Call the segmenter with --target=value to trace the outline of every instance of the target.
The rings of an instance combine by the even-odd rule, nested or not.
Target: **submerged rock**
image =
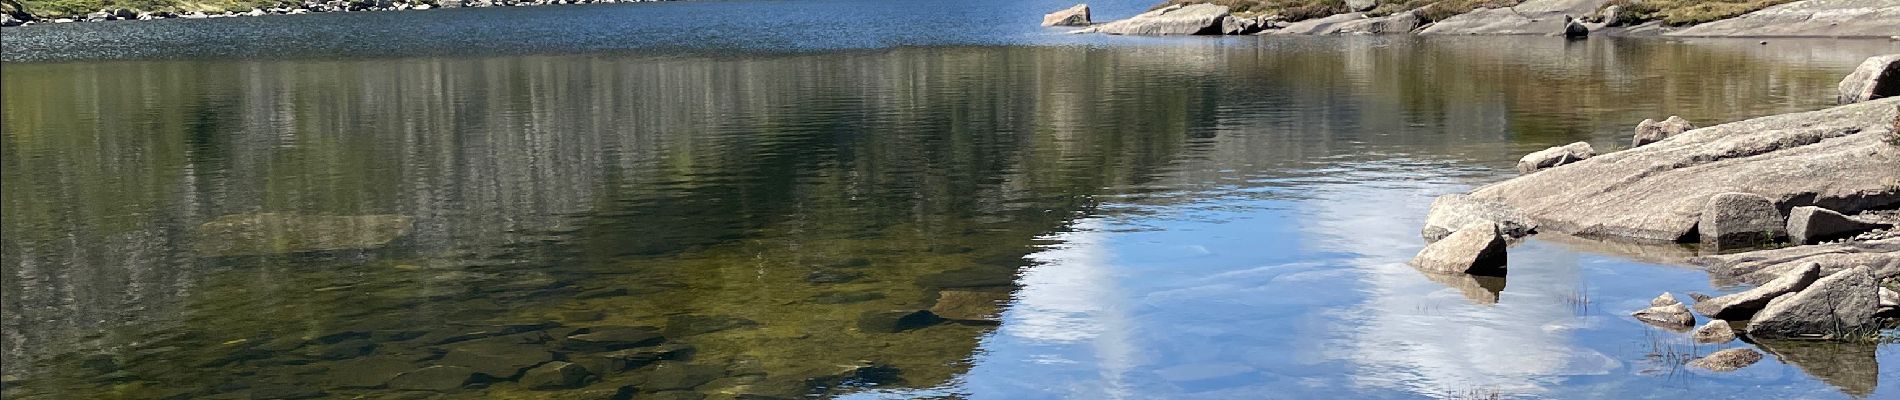
[[[1212,35],[1221,33],[1222,21],[1229,16],[1229,7],[1211,4],[1201,4],[1183,5],[1175,4],[1140,14],[1128,19],[1106,23],[1077,31],[1081,33],[1102,33],[1116,35]]]
[[[407,390],[448,391],[458,389],[474,379],[475,371],[466,367],[436,365],[404,373],[393,378],[388,385],[391,389]]]
[[[1001,291],[951,290],[944,290],[939,292],[937,302],[928,310],[933,314],[949,320],[994,322],[999,320],[999,311],[1002,305],[1010,299],[1010,293]]]
[[[1646,119],[1640,122],[1635,129],[1635,133],[1632,142],[1632,147],[1638,147],[1648,144],[1658,142],[1694,129],[1693,124],[1678,116],[1671,116],[1660,122],[1650,119]]]
[[[1427,241],[1438,241],[1449,235],[1458,228],[1487,223],[1496,224],[1502,234],[1510,238],[1524,237],[1534,232],[1536,225],[1530,218],[1507,206],[1498,203],[1474,200],[1463,194],[1450,194],[1437,197],[1432,203],[1422,235]]]
[[[1085,4],[1077,4],[1069,8],[1049,13],[1044,16],[1041,25],[1044,26],[1086,26],[1091,24],[1091,18],[1089,6]]]
[[[1845,339],[1870,334],[1881,328],[1874,315],[1879,306],[1877,281],[1867,267],[1855,267],[1820,279],[1801,291],[1775,299],[1753,317],[1747,328],[1749,336],[1759,338],[1783,338],[1814,337],[1832,339]]]
[[[201,255],[212,256],[262,255],[327,251],[372,249],[381,247],[409,233],[413,226],[413,218],[399,215],[323,216],[280,213],[251,214],[223,216],[200,225],[196,232],[196,248]]]
[[[1720,193],[1743,192],[1763,196],[1778,205],[1814,205],[1847,213],[1900,205],[1900,146],[1892,146],[1881,137],[1894,117],[1900,97],[1838,107],[1819,111],[1771,116],[1692,130],[1662,142],[1596,157],[1479,188],[1468,196],[1471,200],[1500,203],[1534,218],[1538,229],[1584,236],[1664,241],[1693,240],[1708,199]],[[1786,228],[1777,223],[1776,232]]]
[[[1889,225],[1859,221],[1833,211],[1818,207],[1803,206],[1792,209],[1786,224],[1786,231],[1791,242],[1799,244],[1814,244],[1825,241],[1850,237],[1863,232],[1890,227]]]
[[[1704,207],[1696,228],[1703,244],[1723,248],[1757,246],[1777,242],[1787,237],[1785,219],[1769,198],[1750,193],[1729,192],[1717,194],[1711,197]]]
[[[1820,278],[1820,269],[1818,264],[1810,264],[1798,270],[1790,271],[1771,281],[1752,289],[1695,303],[1695,310],[1713,319],[1728,320],[1748,320],[1775,298],[1804,289]]]
[[[1754,340],[1755,344],[1763,351],[1773,356],[1783,364],[1791,365],[1811,376],[1836,388],[1853,398],[1866,399],[1875,391],[1881,376],[1878,355],[1879,344],[1868,341],[1848,341],[1844,342],[1801,340]]]
[[[562,361],[552,361],[529,370],[524,373],[520,380],[521,384],[531,390],[547,390],[577,388],[585,383],[590,375],[588,371],[580,365]]]
[[[473,372],[499,379],[512,379],[527,369],[554,359],[554,355],[538,344],[521,344],[483,341],[456,345],[449,348],[447,353],[437,362],[442,365],[463,367]]]
[[[639,387],[644,391],[689,390],[705,384],[725,375],[725,369],[715,366],[692,364],[681,362],[661,362],[648,372]]]
[[[1673,329],[1681,329],[1695,326],[1695,318],[1688,308],[1681,303],[1662,306],[1653,306],[1630,314],[1641,321]]]
[[[1430,280],[1447,286],[1458,291],[1469,300],[1476,304],[1489,305],[1498,303],[1501,292],[1506,287],[1507,281],[1506,277],[1465,274],[1456,274],[1438,273],[1420,270],[1421,274]]]
[[[1703,357],[1690,361],[1689,366],[1717,372],[1730,372],[1753,364],[1762,360],[1762,354],[1756,350],[1745,348],[1732,348],[1715,352]]]
[[[674,343],[644,348],[629,349],[581,355],[570,355],[572,361],[583,366],[590,372],[605,375],[647,366],[661,361],[682,360],[690,357],[697,350],[692,345]]]
[[[1493,275],[1502,273],[1507,267],[1507,245],[1496,224],[1480,224],[1463,228],[1439,241],[1429,244],[1410,261],[1412,265],[1430,272],[1443,273],[1460,273]]]
[[[587,332],[569,336],[563,345],[565,349],[584,352],[594,352],[616,350],[657,345],[666,340],[659,330],[651,327],[637,326],[610,326],[589,328]]]
[[[891,310],[887,311],[870,311],[862,314],[858,322],[859,331],[870,333],[896,333],[931,326],[943,320],[939,317],[926,310]]]
[[[1712,320],[1707,323],[1695,329],[1691,334],[1692,339],[1698,343],[1711,344],[1716,344],[1725,343],[1733,340],[1736,336],[1732,327],[1727,321],[1719,320]]]
[[[667,336],[678,338],[679,337],[699,335],[708,333],[738,329],[749,329],[758,327],[759,323],[750,319],[728,316],[688,315],[676,315],[668,317],[665,331]]]

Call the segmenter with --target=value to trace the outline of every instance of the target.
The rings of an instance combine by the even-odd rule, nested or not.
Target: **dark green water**
[[[787,51],[554,51],[550,53],[387,57],[377,52],[330,58],[139,57],[5,64],[1,84],[5,398],[603,398],[628,385],[642,398],[1482,398],[1893,397],[1900,377],[1877,366],[1896,357],[1895,346],[1765,343],[1766,361],[1727,375],[1683,369],[1677,356],[1757,344],[1691,345],[1681,334],[1648,327],[1625,316],[1661,291],[1729,291],[1695,269],[1650,263],[1591,244],[1537,238],[1514,247],[1508,278],[1432,277],[1403,265],[1423,244],[1417,233],[1431,197],[1506,177],[1518,155],[1575,140],[1620,149],[1636,121],[1679,114],[1701,125],[1827,106],[1835,82],[1865,56],[1896,50],[1890,41],[1681,42],[1653,40],[1567,42],[1545,38],[1384,38],[1074,39],[1013,27],[1024,43]],[[554,359],[589,369],[573,388],[534,390],[521,370]],[[933,308],[967,318],[891,333],[875,313]],[[9,53],[31,40],[8,28]],[[720,1],[703,7],[772,6]]]

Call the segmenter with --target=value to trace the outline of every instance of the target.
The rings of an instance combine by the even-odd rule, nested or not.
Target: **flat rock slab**
[[[1222,22],[1229,14],[1229,7],[1210,4],[1193,4],[1191,5],[1172,5],[1140,14],[1131,18],[1102,24],[1076,31],[1078,33],[1102,33],[1116,35],[1212,35],[1221,33]]]
[[[1789,247],[1785,248],[1724,255],[1698,257],[1690,260],[1691,264],[1703,265],[1718,282],[1732,282],[1748,284],[1761,284],[1781,276],[1787,272],[1803,268],[1808,264],[1818,265],[1823,276],[1857,266],[1869,266],[1877,277],[1884,278],[1900,275],[1900,237],[1877,240]]]
[[[1444,19],[1422,29],[1418,33],[1427,35],[1563,35],[1569,28],[1569,21],[1565,16],[1582,16],[1594,14],[1608,0],[1528,0],[1514,7],[1504,8],[1482,8]]]
[[[1588,159],[1596,155],[1594,149],[1586,142],[1576,142],[1567,145],[1550,148],[1523,156],[1517,164],[1518,171],[1522,174],[1527,174]]]
[[[1742,192],[1762,195],[1783,208],[1808,204],[1850,213],[1900,204],[1900,148],[1883,140],[1900,104],[1900,98],[1891,98],[1809,112],[1770,116],[1693,130],[1658,143],[1604,155],[1482,187],[1469,194],[1468,199],[1502,204],[1534,219],[1538,229],[1584,236],[1661,241],[1693,241],[1702,211],[1711,197],[1719,193]]]
[[[1900,7],[1892,0],[1804,0],[1770,7],[1733,18],[1711,22],[1665,33],[1668,36],[1729,37],[1877,37],[1882,38],[1900,35]]]
[[[1534,232],[1536,227],[1535,222],[1527,216],[1510,207],[1500,203],[1474,200],[1463,194],[1451,194],[1437,197],[1432,203],[1422,235],[1427,241],[1439,241],[1461,227],[1491,223],[1496,224],[1501,234],[1511,238],[1524,237]]]

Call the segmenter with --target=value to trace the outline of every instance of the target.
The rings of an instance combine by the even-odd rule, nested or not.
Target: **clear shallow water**
[[[1701,271],[1600,252],[1599,246],[1540,237],[1514,246],[1508,277],[1427,276],[1403,264],[1422,245],[1417,233],[1430,198],[1506,177],[1521,153],[1582,139],[1601,149],[1621,148],[1634,121],[1677,114],[1703,124],[1826,106],[1835,81],[1866,55],[1895,51],[1888,41],[1681,42],[1653,40],[1566,42],[1544,38],[1108,38],[1058,35],[1009,19],[1060,7],[1037,3],[988,8],[952,3],[930,21],[959,29],[903,30],[912,20],[857,26],[867,14],[923,11],[862,3],[710,3],[450,11],[486,21],[528,12],[585,19],[602,13],[780,15],[838,29],[676,30],[680,38],[757,37],[758,48],[706,40],[696,50],[661,49],[630,39],[605,52],[552,36],[510,43],[501,25],[466,26],[470,42],[524,44],[480,52],[413,35],[356,44],[332,57],[303,52],[320,43],[257,32],[269,18],[57,26],[5,31],[7,61],[0,75],[4,265],[6,398],[250,398],[255,397],[580,398],[589,391],[633,383],[649,396],[918,398],[1639,398],[1890,398],[1897,376],[1876,366],[1895,357],[1895,346],[1765,344],[1769,359],[1731,374],[1683,370],[1670,355],[1746,345],[1698,346],[1624,316],[1661,291],[1721,293]],[[613,326],[652,327],[674,353],[575,390],[533,391],[510,379],[483,379],[449,391],[405,391],[359,383],[360,375],[468,363],[452,353],[479,345],[558,351],[547,356],[596,367],[602,352],[575,348],[568,333]],[[286,216],[409,216],[399,239],[365,249],[227,255],[235,239],[205,232],[207,221],[268,212]],[[16,55],[22,45],[87,34],[68,27],[182,36],[212,26],[270,38],[201,50]],[[944,323],[896,334],[861,328],[864,312],[931,307],[946,292],[1007,293],[1000,323]],[[384,225],[307,223],[265,236],[330,241],[377,236]],[[333,15],[334,27],[438,25],[431,13]],[[720,23],[653,17],[617,29]],[[821,17],[781,9],[820,6],[863,11]],[[585,43],[597,26],[572,26],[572,42]],[[1108,4],[1125,15],[1146,5]]]

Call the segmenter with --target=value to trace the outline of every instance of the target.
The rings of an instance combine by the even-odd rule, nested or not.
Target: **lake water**
[[[1068,5],[1049,1],[894,2],[826,0],[692,2],[316,15],[7,28],[1,81],[5,398],[608,398],[629,384],[644,398],[1258,399],[1263,398],[1900,398],[1897,345],[1785,343],[1703,345],[1627,317],[1661,291],[1721,293],[1740,289],[1669,261],[1694,249],[1624,247],[1543,235],[1514,245],[1507,277],[1433,276],[1408,267],[1430,199],[1508,177],[1518,155],[1581,140],[1603,151],[1624,148],[1637,120],[1678,115],[1705,125],[1830,105],[1835,83],[1865,56],[1900,51],[1895,41],[1587,40],[1532,37],[1134,38],[1068,35],[1034,26],[1041,13]],[[1759,347],[1771,355],[1756,365],[1724,374],[1683,368],[1684,359],[1728,347]],[[520,369],[555,358],[592,369],[577,388],[535,389]],[[931,309],[960,319],[890,333],[885,311]],[[1094,3],[1098,20],[1135,14],[1145,2]],[[1001,300],[994,322],[980,319],[987,300]]]

